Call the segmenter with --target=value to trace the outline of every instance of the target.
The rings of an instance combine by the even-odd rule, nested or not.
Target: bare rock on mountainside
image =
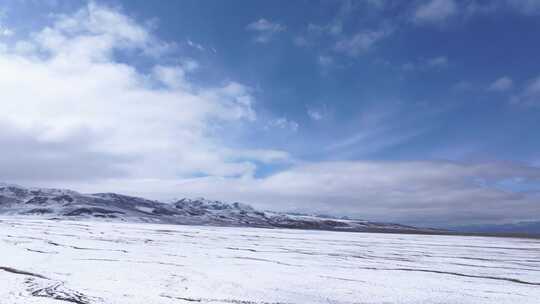
[[[195,199],[181,199],[168,203],[136,197],[111,193],[84,194],[69,190],[58,189],[27,188],[16,185],[0,184],[0,215],[35,216],[48,218],[80,220],[88,219],[114,221],[201,225],[256,227],[268,227],[345,231],[420,232],[433,232],[437,230],[385,223],[377,223],[359,220],[330,218],[328,217],[270,212],[257,210],[247,204],[237,203],[230,204],[218,201],[212,201],[201,198]]]

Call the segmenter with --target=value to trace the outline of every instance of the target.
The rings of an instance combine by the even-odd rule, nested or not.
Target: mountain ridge
[[[191,199],[187,198],[177,199],[168,203],[139,197],[113,193],[101,193],[85,194],[66,189],[29,188],[12,184],[0,183],[0,215],[19,216],[35,216],[53,219],[92,220],[156,223],[190,225],[227,226],[278,228],[288,228],[361,232],[398,232],[427,233],[441,231],[436,229],[422,228],[390,223],[383,223],[349,219],[284,213],[258,210],[247,204],[237,202],[231,203],[208,200],[203,198]]]

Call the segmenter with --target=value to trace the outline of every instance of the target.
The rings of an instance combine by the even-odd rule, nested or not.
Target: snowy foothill
[[[344,303],[537,303],[540,298],[540,239],[362,233],[232,227],[210,227],[155,224],[60,221],[4,216],[0,221],[0,303],[163,303]]]

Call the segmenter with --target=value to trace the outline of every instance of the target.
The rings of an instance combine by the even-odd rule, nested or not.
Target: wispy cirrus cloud
[[[489,91],[502,92],[510,90],[513,86],[513,81],[510,77],[506,76],[502,76],[490,84],[487,89]]]
[[[401,70],[410,72],[413,71],[439,70],[449,67],[450,61],[447,56],[441,56],[443,55],[429,58],[425,58],[418,60],[405,63],[401,66]]]
[[[425,24],[437,24],[446,22],[450,18],[458,13],[458,6],[454,0],[430,0],[419,5],[415,10],[412,17],[413,22],[420,25]]]
[[[351,36],[342,38],[335,43],[334,48],[336,52],[342,53],[352,57],[358,56],[367,52],[373,48],[381,41],[392,33],[393,29],[389,27],[379,29],[375,30],[364,30],[356,33]]]
[[[10,29],[5,27],[0,26],[0,37],[9,37],[13,35],[14,34],[13,30]]]
[[[514,9],[520,13],[527,15],[536,15],[540,14],[540,1],[534,0],[506,0],[506,2],[510,7]]]
[[[445,56],[440,56],[432,58],[431,58],[427,60],[427,64],[429,67],[436,68],[443,68],[448,66],[449,62],[448,63],[448,58]]]
[[[332,142],[325,146],[325,150],[333,155],[336,155],[346,159],[351,158],[368,157],[406,143],[427,133],[435,126],[424,123],[440,114],[438,111],[425,111],[420,104],[410,103],[410,104],[399,101],[388,101],[386,102],[379,102],[367,107],[355,117],[355,123],[348,127],[346,133],[344,125],[342,135],[334,137]]]
[[[318,58],[317,62],[321,67],[325,67],[325,68],[333,66],[335,63],[335,61],[333,57],[332,56],[324,55],[319,55]]]
[[[533,79],[529,80],[527,84],[523,87],[519,93],[511,97],[511,103],[513,104],[527,106],[540,106],[540,76]]]
[[[285,117],[278,117],[280,118],[273,119],[269,121],[268,122],[265,128],[269,130],[276,128],[285,130],[289,130],[293,132],[297,132],[299,127],[299,123],[293,120],[289,119]]]
[[[293,41],[296,46],[303,47],[313,47],[326,49],[326,54],[329,51],[355,58],[359,56],[367,53],[376,47],[376,45],[391,35],[394,31],[394,24],[390,22],[377,23],[376,25],[360,29],[350,26],[352,21],[360,18],[353,13],[361,11],[361,8],[371,11],[379,13],[386,5],[385,1],[370,1],[362,2],[346,1],[336,2],[336,12],[330,21],[325,23],[308,23],[304,31],[296,36]],[[328,55],[321,54],[318,58],[321,66],[325,67],[324,60]]]
[[[271,41],[275,36],[277,34],[286,30],[286,27],[280,23],[272,22],[264,18],[258,20],[247,25],[246,28],[249,31],[256,33],[254,41],[258,43],[267,43]]]
[[[510,12],[516,14],[527,16],[534,16],[540,14],[540,2],[535,0],[504,0],[482,1],[467,1],[445,0],[425,0],[416,6],[411,16],[411,20],[418,25],[445,25],[453,19],[464,21],[471,18],[503,12]]]
[[[191,47],[200,51],[204,51],[207,49],[204,46],[191,40],[192,39],[187,39],[186,41],[187,45]]]
[[[462,92],[466,92],[474,89],[474,85],[468,81],[462,80],[454,84],[451,88],[455,91]]]
[[[307,109],[307,113],[308,117],[314,121],[320,121],[325,119],[328,115],[328,111],[325,105],[321,107],[308,107]]]

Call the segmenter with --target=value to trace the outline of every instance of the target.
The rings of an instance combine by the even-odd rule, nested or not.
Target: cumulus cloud
[[[135,65],[117,60],[117,54],[128,53],[133,56],[153,56],[168,44],[158,39],[145,27],[117,10],[92,3],[71,15],[55,16],[52,24],[7,46],[0,54],[0,96],[2,131],[0,137],[4,151],[1,156],[1,179],[10,181],[40,178],[60,180],[105,178],[150,178],[161,179],[185,177],[195,174],[226,176],[252,175],[256,167],[252,162],[269,160],[268,154],[237,151],[247,156],[241,160],[234,158],[219,134],[225,124],[249,123],[257,119],[253,106],[254,100],[249,87],[234,81],[228,81],[216,86],[202,86],[191,80],[191,74],[197,71],[197,61],[185,58],[173,65],[156,64],[147,71],[142,71]]]
[[[509,90],[513,87],[513,83],[512,79],[507,76],[504,76],[499,78],[489,85],[488,90],[489,91],[503,92]]]
[[[0,180],[37,186],[63,186],[86,192],[112,191],[163,199],[180,196],[203,196],[213,199],[245,202],[266,209],[345,214],[361,218],[430,225],[434,224],[526,220],[540,213],[537,193],[516,191],[503,185],[532,182],[539,183],[540,175],[538,168],[506,163],[394,162],[359,161],[300,163],[286,152],[275,149],[240,148],[224,139],[238,128],[258,121],[253,90],[242,83],[227,81],[213,85],[202,85],[194,80],[199,64],[192,59],[181,57],[170,65],[171,60],[159,61],[159,57],[170,50],[168,43],[161,40],[140,23],[117,10],[92,3],[71,15],[52,16],[52,23],[26,37],[11,37],[0,52],[0,146]],[[355,156],[405,142],[423,130],[397,121],[393,115],[367,119],[356,134],[347,135],[321,150],[334,154],[351,147],[360,147]],[[335,50],[354,57],[372,48],[392,31],[363,31],[349,37],[339,35]],[[540,96],[540,78],[531,80],[513,99],[516,103],[537,104]],[[285,31],[284,26],[262,19],[247,27],[266,42],[275,33]],[[297,131],[300,125],[293,119],[282,117],[261,124],[272,130]],[[260,163],[285,165],[284,169],[263,178],[255,173]],[[144,70],[122,57],[144,56],[146,64]],[[321,119],[324,112],[313,110],[306,113],[314,120]]]
[[[417,7],[413,15],[413,21],[418,24],[433,24],[444,23],[451,17],[457,13],[458,9],[456,2],[453,0],[430,0],[422,4]]]
[[[39,136],[39,130],[22,130],[5,123],[0,123],[0,145],[2,149],[0,160],[1,178],[7,181],[41,182],[45,180],[67,180],[74,181],[87,180],[92,181],[126,175],[128,169],[134,162],[140,160],[134,155],[127,155],[104,152],[87,148],[97,139],[96,135],[84,129],[76,130],[60,141],[53,141],[41,140]]]
[[[260,43],[266,43],[270,42],[277,33],[282,32],[286,30],[285,26],[278,23],[275,23],[263,18],[247,25],[246,29],[250,31],[257,33],[253,41]]]

